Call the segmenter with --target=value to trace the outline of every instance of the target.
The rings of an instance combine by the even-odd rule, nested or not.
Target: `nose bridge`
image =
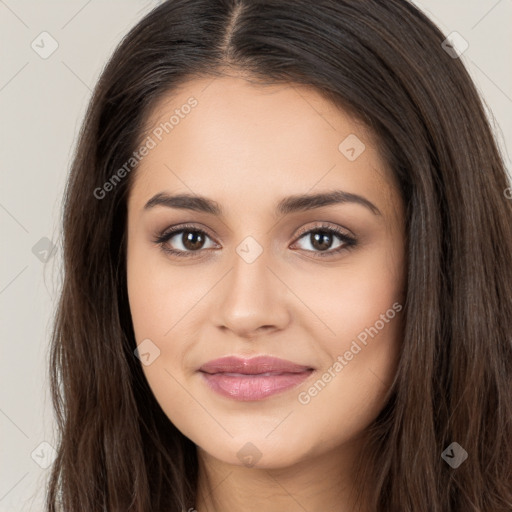
[[[276,277],[270,269],[272,265],[269,248],[265,248],[252,237],[247,237],[236,248],[232,258],[231,271],[228,275],[223,291],[218,303],[218,323],[223,325],[240,334],[247,334],[263,326],[270,326],[282,328],[288,317],[287,308],[285,302],[285,292],[283,283]]]
[[[248,236],[236,247],[232,262],[233,267],[230,284],[231,290],[231,296],[240,296],[237,298],[245,301],[257,300],[259,296],[268,296],[268,288],[271,284],[270,281],[273,276],[268,267],[269,263],[269,249],[261,244],[252,236]]]

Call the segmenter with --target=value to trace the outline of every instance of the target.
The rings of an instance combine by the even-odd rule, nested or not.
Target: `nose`
[[[248,338],[252,338],[263,332],[285,329],[290,320],[290,313],[287,301],[291,295],[286,285],[278,276],[264,250],[258,258],[250,263],[236,253],[233,258],[232,267],[220,284],[216,296],[215,315],[215,323],[219,328],[232,331],[236,336]]]

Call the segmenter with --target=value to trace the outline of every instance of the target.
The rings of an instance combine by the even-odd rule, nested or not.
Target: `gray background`
[[[1,347],[0,360],[0,512],[31,511],[42,510],[45,485],[55,439],[53,417],[48,389],[46,365],[51,324],[61,282],[60,227],[60,207],[71,156],[91,91],[104,64],[123,35],[146,13],[160,2],[144,0],[114,1],[87,0],[46,1],[0,0],[0,113],[1,119],[0,148],[0,220],[2,244],[0,274]],[[512,18],[512,0],[423,0],[417,3],[447,35],[456,30],[470,45],[462,57],[483,96],[508,168],[511,168],[507,149],[512,139],[512,73],[510,63],[512,44],[510,29]],[[50,56],[51,44],[59,46]],[[54,253],[48,252],[55,245]]]

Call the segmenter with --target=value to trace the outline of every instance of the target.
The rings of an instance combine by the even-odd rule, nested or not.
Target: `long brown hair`
[[[218,76],[228,68],[265,83],[310,84],[341,108],[349,110],[373,131],[398,184],[406,209],[408,267],[402,351],[392,392],[379,417],[368,427],[369,439],[357,470],[362,490],[372,512],[508,512],[512,511],[512,206],[505,192],[510,183],[479,96],[462,62],[443,50],[444,34],[407,0],[168,0],[139,22],[119,45],[97,84],[85,120],[66,189],[63,216],[64,282],[52,338],[50,361],[51,390],[59,432],[59,445],[48,488],[47,510],[71,512],[176,512],[193,507],[197,483],[197,459],[195,445],[175,428],[156,402],[133,351],[136,347],[127,297],[125,260],[126,198],[137,167],[112,184],[111,176],[129,160],[141,139],[145,120],[157,100],[193,77]],[[441,455],[455,442],[468,453],[468,459],[455,469]]]

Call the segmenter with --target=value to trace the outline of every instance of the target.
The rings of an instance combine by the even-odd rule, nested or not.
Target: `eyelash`
[[[312,252],[317,257],[323,258],[335,255],[345,250],[349,250],[357,245],[357,240],[344,232],[338,228],[323,224],[319,226],[300,232],[298,236],[297,241],[306,235],[317,232],[332,234],[337,236],[344,244],[334,250],[320,251],[316,251],[306,250],[306,252]],[[186,251],[171,249],[166,247],[166,243],[177,234],[187,231],[204,235],[209,238],[212,238],[203,230],[199,229],[192,225],[184,224],[164,231],[153,240],[154,243],[160,246],[161,250],[165,253],[180,257],[194,257],[194,253],[199,253],[205,249],[200,249],[196,251]]]

